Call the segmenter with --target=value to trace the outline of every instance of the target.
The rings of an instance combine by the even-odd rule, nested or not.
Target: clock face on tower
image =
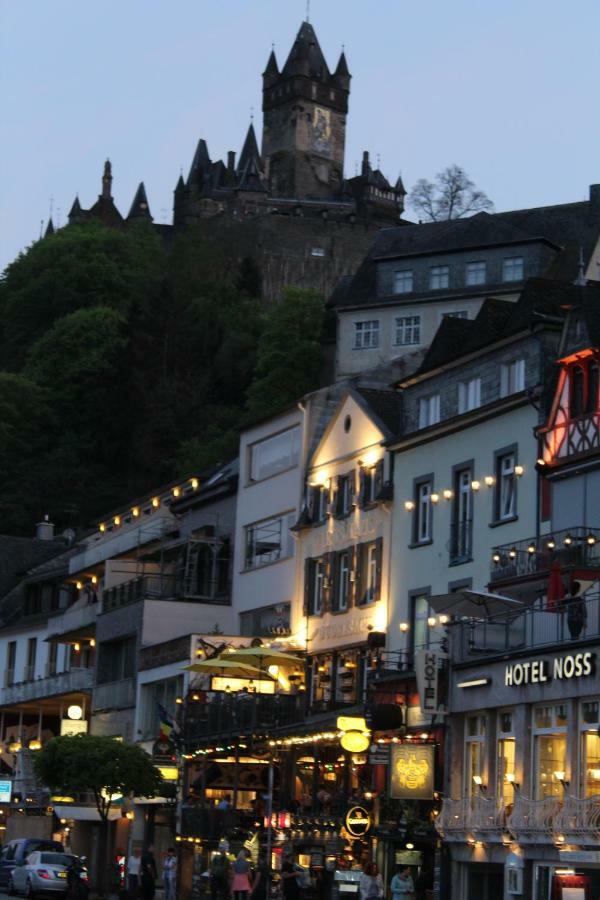
[[[330,110],[319,107],[315,107],[313,112],[312,127],[312,149],[316,152],[327,157],[331,155],[331,114]]]

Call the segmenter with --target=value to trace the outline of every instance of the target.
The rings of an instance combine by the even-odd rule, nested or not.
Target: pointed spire
[[[79,216],[82,212],[82,210],[78,196],[77,194],[73,203],[70,211],[68,215],[69,219]]]
[[[274,49],[272,49],[268,59],[266,67],[263,73],[263,77],[268,76],[279,76],[279,70],[277,61]]]
[[[336,69],[334,73],[334,77],[351,77],[348,66],[344,50],[342,50]]]
[[[106,159],[103,172],[102,181],[102,192],[101,197],[105,199],[111,199],[112,197],[111,191],[112,187],[112,169],[110,160]]]
[[[152,220],[144,184],[141,181],[138,187],[127,218],[127,220],[136,219],[147,219]]]
[[[185,190],[185,184],[182,173],[180,175],[176,185],[175,192],[177,194],[183,193]]]
[[[285,76],[302,75],[326,81],[330,76],[329,70],[313,27],[310,23],[305,21],[301,26],[282,72]]]
[[[399,175],[397,180],[395,184],[395,190],[398,194],[402,194],[404,197],[407,193],[406,189],[405,189],[401,175]]]
[[[244,171],[251,160],[256,160],[257,169],[261,167],[260,162],[260,155],[254,128],[253,124],[251,121],[239,159],[236,172],[240,173]]]
[[[206,142],[204,139],[200,139],[195,152],[188,178],[188,182],[192,182],[197,181],[202,182],[204,174],[210,165],[210,159]]]
[[[54,234],[55,230],[52,217],[50,217],[45,231],[44,237],[48,237]]]
[[[242,172],[237,185],[237,190],[242,191],[266,192],[266,188],[262,180],[262,177],[258,167],[257,159],[252,156],[248,161]]]

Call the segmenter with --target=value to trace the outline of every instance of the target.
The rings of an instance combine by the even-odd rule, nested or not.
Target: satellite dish
[[[62,536],[65,540],[69,546],[72,545],[76,537],[76,533],[74,529],[68,528],[62,532]]]

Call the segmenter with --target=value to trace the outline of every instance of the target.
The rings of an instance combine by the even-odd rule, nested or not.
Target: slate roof
[[[381,423],[385,426],[385,430],[391,435],[397,434],[400,430],[401,418],[401,399],[399,394],[393,390],[380,389],[357,386],[355,390],[364,400],[370,409]]]
[[[146,193],[144,183],[140,182],[135,195],[127,219],[137,218],[143,218],[152,220]]]
[[[313,27],[310,23],[305,21],[301,26],[282,71],[283,76],[303,75],[324,81],[329,79],[330,73]]]
[[[260,154],[253,124],[251,123],[248,130],[239,159],[237,169],[238,173],[243,173],[250,162],[254,160],[260,162]]]

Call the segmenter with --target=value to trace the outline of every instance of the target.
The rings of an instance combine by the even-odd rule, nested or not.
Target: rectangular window
[[[440,394],[435,394],[428,397],[419,399],[419,428],[424,428],[440,422]]]
[[[8,643],[7,662],[7,667],[6,667],[4,680],[5,686],[12,686],[15,681],[15,671],[17,648],[17,641],[11,641]]]
[[[350,584],[350,552],[346,550],[337,554],[336,567],[336,575],[333,596],[333,608],[337,611],[345,611],[348,607],[348,603]]]
[[[539,800],[548,797],[555,797],[562,799],[563,791],[560,779],[557,773],[566,778],[567,756],[567,710],[566,705],[536,707],[534,711],[534,751],[533,768],[535,799]]]
[[[483,284],[486,282],[486,261],[467,262],[465,273],[465,282],[467,286],[471,286]]]
[[[475,409],[481,405],[481,378],[475,378],[458,384],[458,410],[459,414]]]
[[[97,677],[98,683],[109,683],[130,678],[135,674],[137,668],[136,651],[136,637],[132,636],[125,639],[107,642],[102,642],[99,646]]]
[[[144,737],[157,739],[159,732],[160,722],[159,703],[170,716],[177,719],[178,707],[176,700],[182,695],[183,687],[183,676],[178,676],[142,686],[143,732]]]
[[[412,592],[409,596],[409,605],[411,616],[410,641],[412,651],[429,648],[431,627],[427,624],[431,613],[429,602],[429,590],[424,591]]]
[[[329,487],[322,485],[315,485],[310,488],[311,494],[309,504],[311,519],[314,524],[321,523],[325,521],[327,515],[329,499]]]
[[[58,643],[54,642],[50,642],[48,652],[47,671],[47,675],[50,676],[55,675],[57,671],[58,649]]]
[[[37,638],[29,638],[27,646],[27,659],[24,674],[24,681],[30,681],[35,679],[35,671],[37,647]]]
[[[480,792],[480,784],[485,783],[485,752],[486,730],[486,720],[485,716],[476,715],[467,717],[465,735],[465,793],[466,797],[478,796]]]
[[[376,544],[372,543],[367,546],[367,552],[366,563],[367,569],[366,586],[367,590],[366,595],[366,603],[374,602],[377,586],[377,571],[378,567],[377,548]]]
[[[501,396],[504,397],[525,390],[525,360],[521,358],[502,365],[501,370]]]
[[[417,484],[415,492],[415,505],[414,526],[413,543],[425,543],[430,541],[432,537],[432,508],[431,503],[432,483],[430,479]]]
[[[371,349],[379,347],[379,320],[367,320],[354,323],[354,349]]]
[[[320,258],[325,257],[325,249],[322,247],[317,246],[313,246],[311,249],[311,256],[314,257],[318,257]]]
[[[357,570],[355,574],[355,601],[357,606],[369,604],[379,599],[381,583],[382,551],[382,538],[375,541],[358,545],[356,549],[356,562]]]
[[[281,433],[256,443],[249,448],[249,480],[253,482],[259,481],[298,465],[300,449],[300,429],[298,425]]]
[[[500,712],[498,719],[498,750],[497,773],[498,782],[497,789],[497,797],[502,798],[506,807],[514,802],[514,790],[512,785],[515,783],[516,747],[513,729],[513,717],[512,712]]]
[[[352,490],[354,478],[354,471],[345,475],[338,477],[335,507],[335,515],[341,517],[350,514],[352,502]]]
[[[451,311],[442,313],[442,318],[453,318],[468,319],[468,310],[457,310],[455,311]]]
[[[449,288],[449,266],[444,265],[442,266],[433,266],[430,270],[430,290]]]
[[[312,604],[309,612],[313,615],[317,615],[321,614],[323,607],[324,580],[325,576],[325,564],[323,558],[312,560],[312,583],[311,590]]]
[[[523,280],[524,274],[524,258],[519,256],[520,257],[515,257],[505,258],[503,262],[503,281],[507,282]]]
[[[580,767],[582,792],[581,796],[588,797],[600,795],[600,700],[586,700],[581,703],[580,723],[581,737],[581,763]]]
[[[395,322],[396,329],[395,334],[395,345],[418,345],[421,341],[421,316],[408,316],[406,317],[396,317]]]
[[[379,460],[375,466],[363,467],[360,469],[361,489],[360,495],[361,505],[366,506],[377,501],[381,490],[383,486],[383,460]]]
[[[413,291],[413,270],[399,270],[394,273],[394,293],[399,294],[409,293]]]
[[[451,529],[450,556],[451,563],[456,563],[466,561],[471,558],[472,550],[472,491],[471,487],[472,475],[472,467],[465,467],[454,472],[454,490],[453,517]]]
[[[515,451],[498,454],[496,460],[495,509],[495,517],[497,521],[513,518],[517,513],[516,498]]]
[[[293,555],[293,547],[289,529],[292,523],[293,515],[276,517],[246,526],[245,531],[245,568],[250,569],[262,566]]]

